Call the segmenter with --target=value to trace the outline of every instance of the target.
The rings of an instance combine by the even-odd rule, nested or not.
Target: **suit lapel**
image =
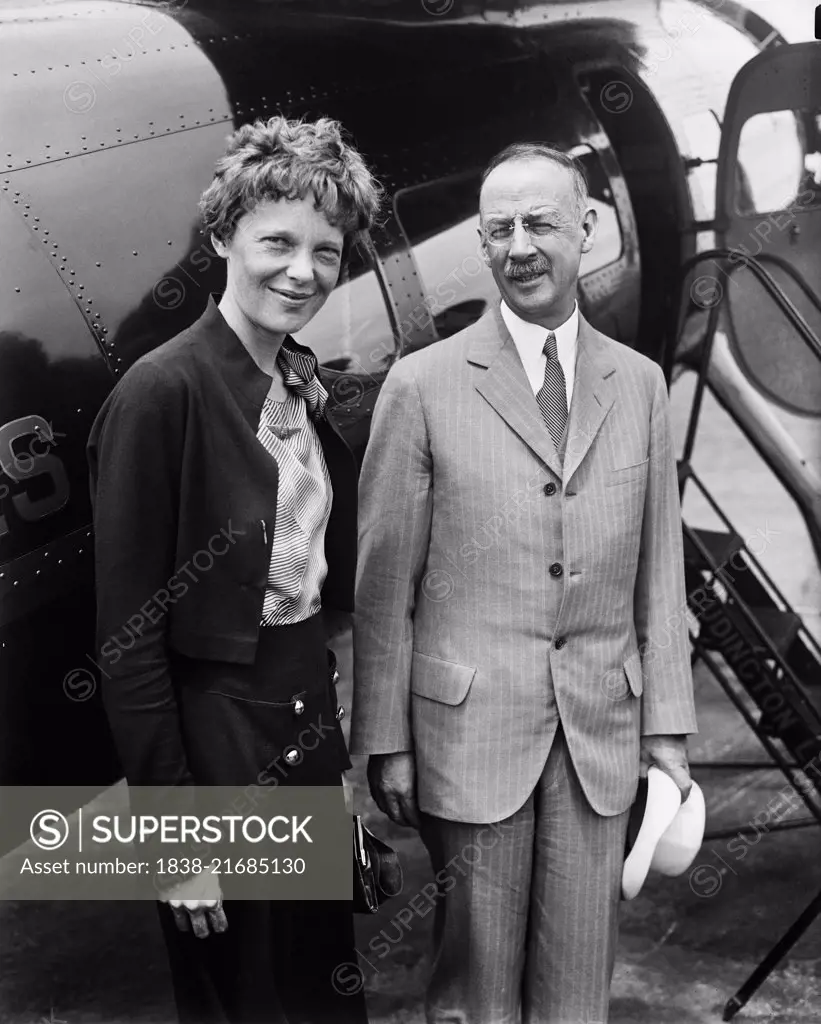
[[[615,366],[600,335],[580,316],[575,379],[567,429],[563,481],[566,485],[588,452],[614,400],[614,391],[611,379]]]
[[[541,414],[514,342],[509,333],[497,305],[492,313],[476,326],[483,328],[474,339],[468,354],[469,362],[486,367],[487,371],[476,386],[479,392],[505,421],[561,480],[562,474],[561,462]]]

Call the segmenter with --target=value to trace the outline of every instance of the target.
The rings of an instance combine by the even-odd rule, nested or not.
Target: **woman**
[[[205,227],[228,267],[225,292],[193,326],[136,362],[109,396],[92,429],[88,449],[94,505],[99,636],[106,708],[130,786],[259,785],[276,770],[277,784],[338,786],[350,763],[337,721],[328,740],[300,749],[297,738],[312,722],[333,723],[338,713],[329,671],[323,615],[352,611],[356,544],[356,464],[327,410],[314,355],[289,337],[308,323],[333,291],[350,248],[375,219],[381,191],[360,157],[329,118],[309,124],[274,118],[238,129],[200,202]],[[356,964],[350,904],[207,900],[190,884],[165,878],[160,912],[182,1024],[365,1021],[363,992],[335,991],[336,967]]]

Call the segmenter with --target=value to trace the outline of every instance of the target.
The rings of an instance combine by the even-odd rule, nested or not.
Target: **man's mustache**
[[[505,267],[504,272],[505,276],[512,279],[516,279],[532,276],[536,274],[547,273],[551,271],[551,263],[545,256],[540,254],[525,261],[520,261],[508,260]]]

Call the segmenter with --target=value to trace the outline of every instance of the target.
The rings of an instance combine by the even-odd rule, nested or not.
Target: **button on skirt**
[[[261,628],[254,664],[242,665],[172,656],[171,665],[189,767],[196,785],[233,786],[264,785],[341,786],[341,772],[351,766],[336,714],[336,697],[330,675],[321,613],[297,624]],[[180,1024],[365,1024],[364,992],[338,992],[334,984],[340,969],[352,971],[356,961],[351,903],[308,901],[224,901],[228,931],[201,939],[177,929],[168,906],[158,905],[168,951]],[[350,846],[339,853],[350,857]]]

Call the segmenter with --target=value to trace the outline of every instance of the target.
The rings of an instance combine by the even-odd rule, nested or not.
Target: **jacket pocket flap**
[[[636,651],[624,661],[624,670],[627,677],[630,688],[635,696],[641,696],[643,689],[643,673],[640,653]]]
[[[416,695],[453,706],[460,704],[464,701],[476,673],[476,668],[456,663],[450,662],[414,651],[412,657],[412,669],[411,690]]]
[[[620,484],[642,479],[648,470],[649,462],[649,458],[640,462],[625,466],[611,469],[604,486],[614,486]]]

